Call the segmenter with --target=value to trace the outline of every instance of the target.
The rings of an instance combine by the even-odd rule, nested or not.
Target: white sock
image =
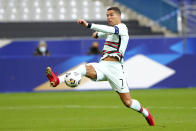
[[[83,76],[87,75],[86,74],[86,67],[84,63],[83,65],[81,65],[74,70],[75,71],[79,73]]]
[[[79,73],[83,76],[87,75],[86,74],[86,67],[84,63],[83,65],[81,65],[74,70],[75,71]],[[67,74],[64,74],[58,77],[59,79],[59,83],[61,83],[65,82],[65,75]]]
[[[62,74],[64,75],[58,76],[59,80],[59,83],[61,83],[65,82],[65,75],[67,74]]]
[[[140,112],[141,113],[146,117],[148,116],[148,113],[146,109],[142,107],[140,103],[138,103],[140,102],[134,99],[132,99],[132,105],[129,107],[136,111]]]

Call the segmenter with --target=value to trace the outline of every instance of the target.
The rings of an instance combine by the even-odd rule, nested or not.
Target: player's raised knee
[[[95,79],[96,81],[97,75],[97,74],[93,66],[91,65],[86,65],[86,76],[92,79]]]

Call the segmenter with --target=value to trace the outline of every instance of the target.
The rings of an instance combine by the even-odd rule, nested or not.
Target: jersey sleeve
[[[121,24],[119,24],[113,27],[118,28],[117,31],[118,29],[118,34],[121,35],[128,35],[128,30],[126,26],[127,25]]]
[[[90,29],[100,32],[109,33],[121,35],[127,35],[128,33],[127,27],[126,26],[121,24],[117,25],[113,26],[115,27],[105,25],[93,24],[92,24],[90,28]]]
[[[97,32],[98,34],[97,33],[98,38],[106,38],[107,37],[107,33],[101,32]]]

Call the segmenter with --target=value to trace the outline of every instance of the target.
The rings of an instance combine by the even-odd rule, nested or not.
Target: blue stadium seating
[[[157,21],[162,18],[168,15],[169,15],[177,10],[177,8],[172,6],[168,4],[162,0],[114,0],[137,12],[155,21]],[[166,21],[160,21],[160,24],[167,27],[169,29],[175,32],[177,32],[177,14],[176,14],[170,18],[165,20]]]

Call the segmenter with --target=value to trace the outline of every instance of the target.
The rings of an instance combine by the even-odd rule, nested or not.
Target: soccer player
[[[102,53],[102,56],[99,63],[91,63],[84,65],[80,65],[75,71],[79,73],[83,76],[85,76],[95,81],[108,81],[110,84],[113,90],[117,92],[125,106],[139,112],[140,113],[144,116],[150,126],[154,126],[154,121],[152,116],[148,110],[142,107],[138,100],[134,99],[133,100],[130,96],[129,89],[126,81],[123,69],[123,58],[128,42],[129,39],[128,30],[125,24],[121,23],[121,12],[119,8],[117,7],[111,7],[107,9],[107,19],[109,26],[105,25],[101,25],[92,23],[86,23],[88,22],[80,18],[77,22],[77,23],[82,25],[83,26],[96,31],[92,35],[93,38],[106,38],[106,39]],[[48,78],[52,86],[55,87],[60,83],[64,82],[65,80],[65,75],[59,76],[59,77],[55,75],[50,67],[47,67],[46,72]]]

